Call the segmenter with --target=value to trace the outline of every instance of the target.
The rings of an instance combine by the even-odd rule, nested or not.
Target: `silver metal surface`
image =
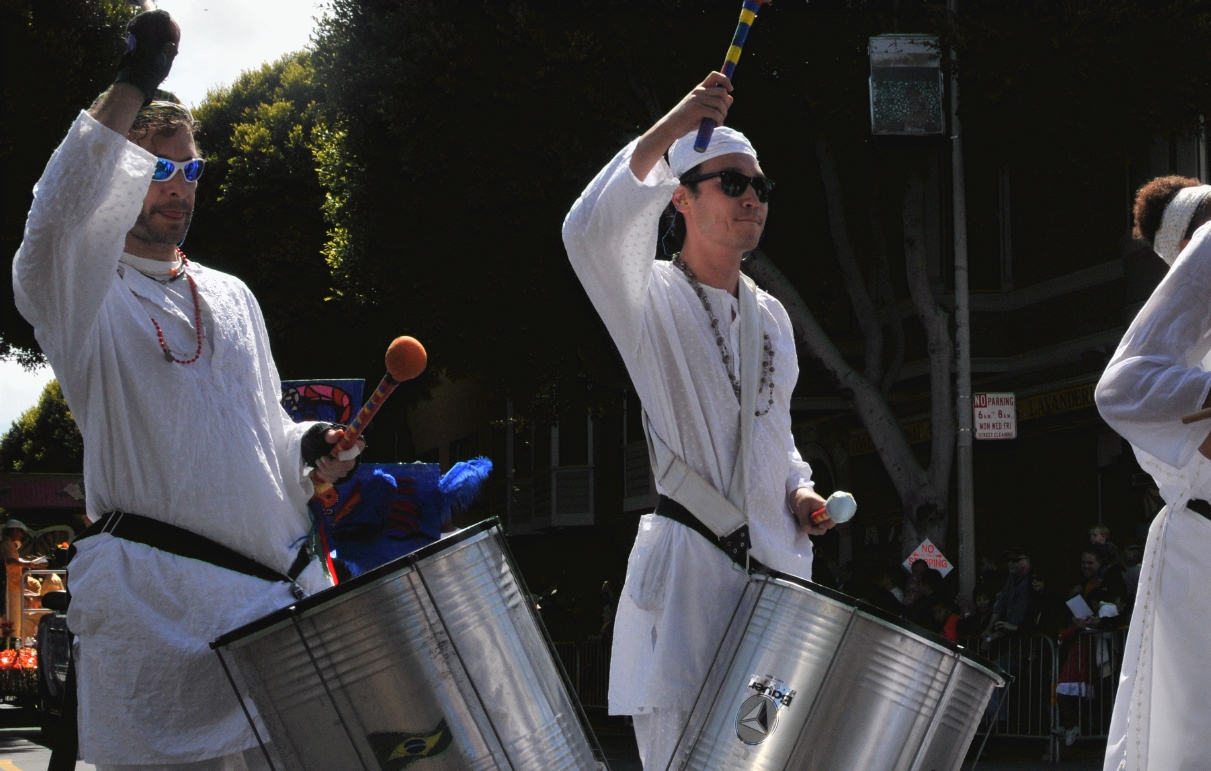
[[[215,643],[239,693],[263,721],[272,762],[279,769],[294,771],[395,770],[420,761],[426,771],[552,770],[593,771],[599,768],[543,635],[515,577],[497,527],[459,541],[373,581],[312,604],[264,628]]]
[[[1004,683],[998,674],[899,624],[868,613],[843,596],[828,596],[791,581],[757,574],[746,589],[669,768],[684,771],[957,771],[993,688]]]

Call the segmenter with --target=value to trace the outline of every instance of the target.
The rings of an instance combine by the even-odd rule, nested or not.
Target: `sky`
[[[182,29],[180,48],[169,77],[163,87],[173,91],[190,106],[199,104],[209,90],[230,84],[242,72],[307,46],[317,18],[323,12],[320,0],[160,0],[157,5],[170,13]],[[36,402],[44,386],[53,376],[48,366],[29,374],[13,361],[0,361],[0,433],[7,431],[11,423]]]

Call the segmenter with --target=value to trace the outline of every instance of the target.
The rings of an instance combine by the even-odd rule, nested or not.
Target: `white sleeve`
[[[802,488],[814,489],[814,483],[812,479],[812,470],[809,464],[803,460],[797,448],[794,444],[793,435],[789,440],[791,449],[788,455],[789,469],[786,481],[786,490],[788,497],[796,490]]]
[[[570,210],[563,225],[563,240],[574,270],[624,358],[628,362],[638,349],[645,296],[655,256],[659,218],[679,183],[662,158],[644,180],[639,180],[630,170],[630,162],[637,140],[628,145],[595,177]]]
[[[1211,349],[1211,224],[1201,227],[1131,325],[1098,384],[1094,397],[1102,417],[1134,446],[1178,469],[1185,466],[1211,430],[1209,422],[1181,424],[1181,416],[1200,409],[1211,391],[1211,373],[1206,370],[1204,360]]]
[[[14,259],[12,273],[16,307],[35,328],[40,344],[66,364],[91,354],[81,343],[93,328],[104,299],[115,277],[118,261],[124,249],[125,235],[137,220],[155,165],[155,157],[82,112],[53,156],[35,188],[22,243]]]

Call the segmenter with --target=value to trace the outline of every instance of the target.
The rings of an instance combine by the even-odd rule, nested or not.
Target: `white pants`
[[[688,720],[688,713],[684,712],[654,709],[650,714],[637,714],[632,716],[640,758],[645,771],[665,771]]]
[[[99,764],[95,766],[96,771],[270,771],[261,748],[255,747],[246,751],[207,760],[175,764],[138,765],[134,764]]]

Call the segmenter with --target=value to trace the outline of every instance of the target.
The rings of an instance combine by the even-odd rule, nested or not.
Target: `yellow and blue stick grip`
[[[727,52],[721,72],[731,80],[750,29],[762,4],[765,0],[744,0],[740,17],[732,42]],[[718,125],[712,118],[702,118],[694,146],[695,150],[700,153],[705,152],[710,143],[713,132]]]

